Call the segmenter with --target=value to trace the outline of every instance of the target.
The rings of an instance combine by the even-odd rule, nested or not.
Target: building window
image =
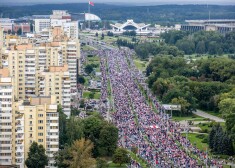
[[[43,114],[38,114],[38,117],[43,117]]]
[[[43,139],[38,139],[38,142],[43,142]]]
[[[41,126],[39,126],[38,129],[41,130],[44,128]]]
[[[38,120],[38,123],[41,124],[43,123],[43,120]]]

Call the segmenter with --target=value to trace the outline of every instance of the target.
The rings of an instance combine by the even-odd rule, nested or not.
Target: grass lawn
[[[89,99],[89,96],[91,92],[87,91],[84,91],[83,94],[83,98],[85,99]],[[99,99],[100,97],[100,92],[95,92],[94,99]]]
[[[202,117],[198,116],[194,114],[193,114],[189,116],[185,116],[181,117],[179,116],[174,116],[171,118],[175,121],[189,120],[198,121],[202,121],[205,119]]]
[[[95,50],[94,48],[89,46],[90,45],[84,45],[86,46],[82,46],[81,49],[82,50],[84,51]]]
[[[91,57],[87,57],[88,62],[95,62],[95,61],[99,62],[100,60],[98,56],[95,56]]]
[[[135,59],[134,61],[135,65],[139,70],[144,71],[146,69],[147,65],[147,61],[142,61],[138,59]]]
[[[196,147],[201,150],[206,151],[207,148],[209,150],[208,144],[206,143],[202,143],[202,141],[203,139],[197,137],[198,134],[190,133],[188,134],[188,138],[192,145],[193,143],[193,145],[196,144]],[[184,133],[181,135],[186,136],[186,134]],[[206,134],[205,136],[207,136]]]
[[[126,168],[126,166],[124,164],[120,166],[121,165],[117,164],[111,162],[111,163],[108,164],[108,168]]]

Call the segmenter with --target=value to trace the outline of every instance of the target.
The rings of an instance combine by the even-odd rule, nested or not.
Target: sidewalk
[[[225,122],[225,120],[216,116],[214,116],[212,115],[197,109],[197,111],[192,113],[194,114],[205,118],[209,118],[210,120],[214,120],[216,122]]]

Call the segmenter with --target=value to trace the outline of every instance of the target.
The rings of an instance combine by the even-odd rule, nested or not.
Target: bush
[[[208,133],[208,129],[202,129],[202,133]]]
[[[200,139],[206,138],[205,137],[205,135],[203,134],[199,134],[195,136]]]

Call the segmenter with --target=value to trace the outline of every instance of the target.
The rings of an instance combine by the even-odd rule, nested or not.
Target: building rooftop
[[[68,66],[69,65],[65,64],[62,66],[50,66],[49,68],[49,72],[64,72],[68,71]]]
[[[10,73],[9,69],[7,68],[2,68],[4,69],[0,69],[0,77],[9,77]]]

